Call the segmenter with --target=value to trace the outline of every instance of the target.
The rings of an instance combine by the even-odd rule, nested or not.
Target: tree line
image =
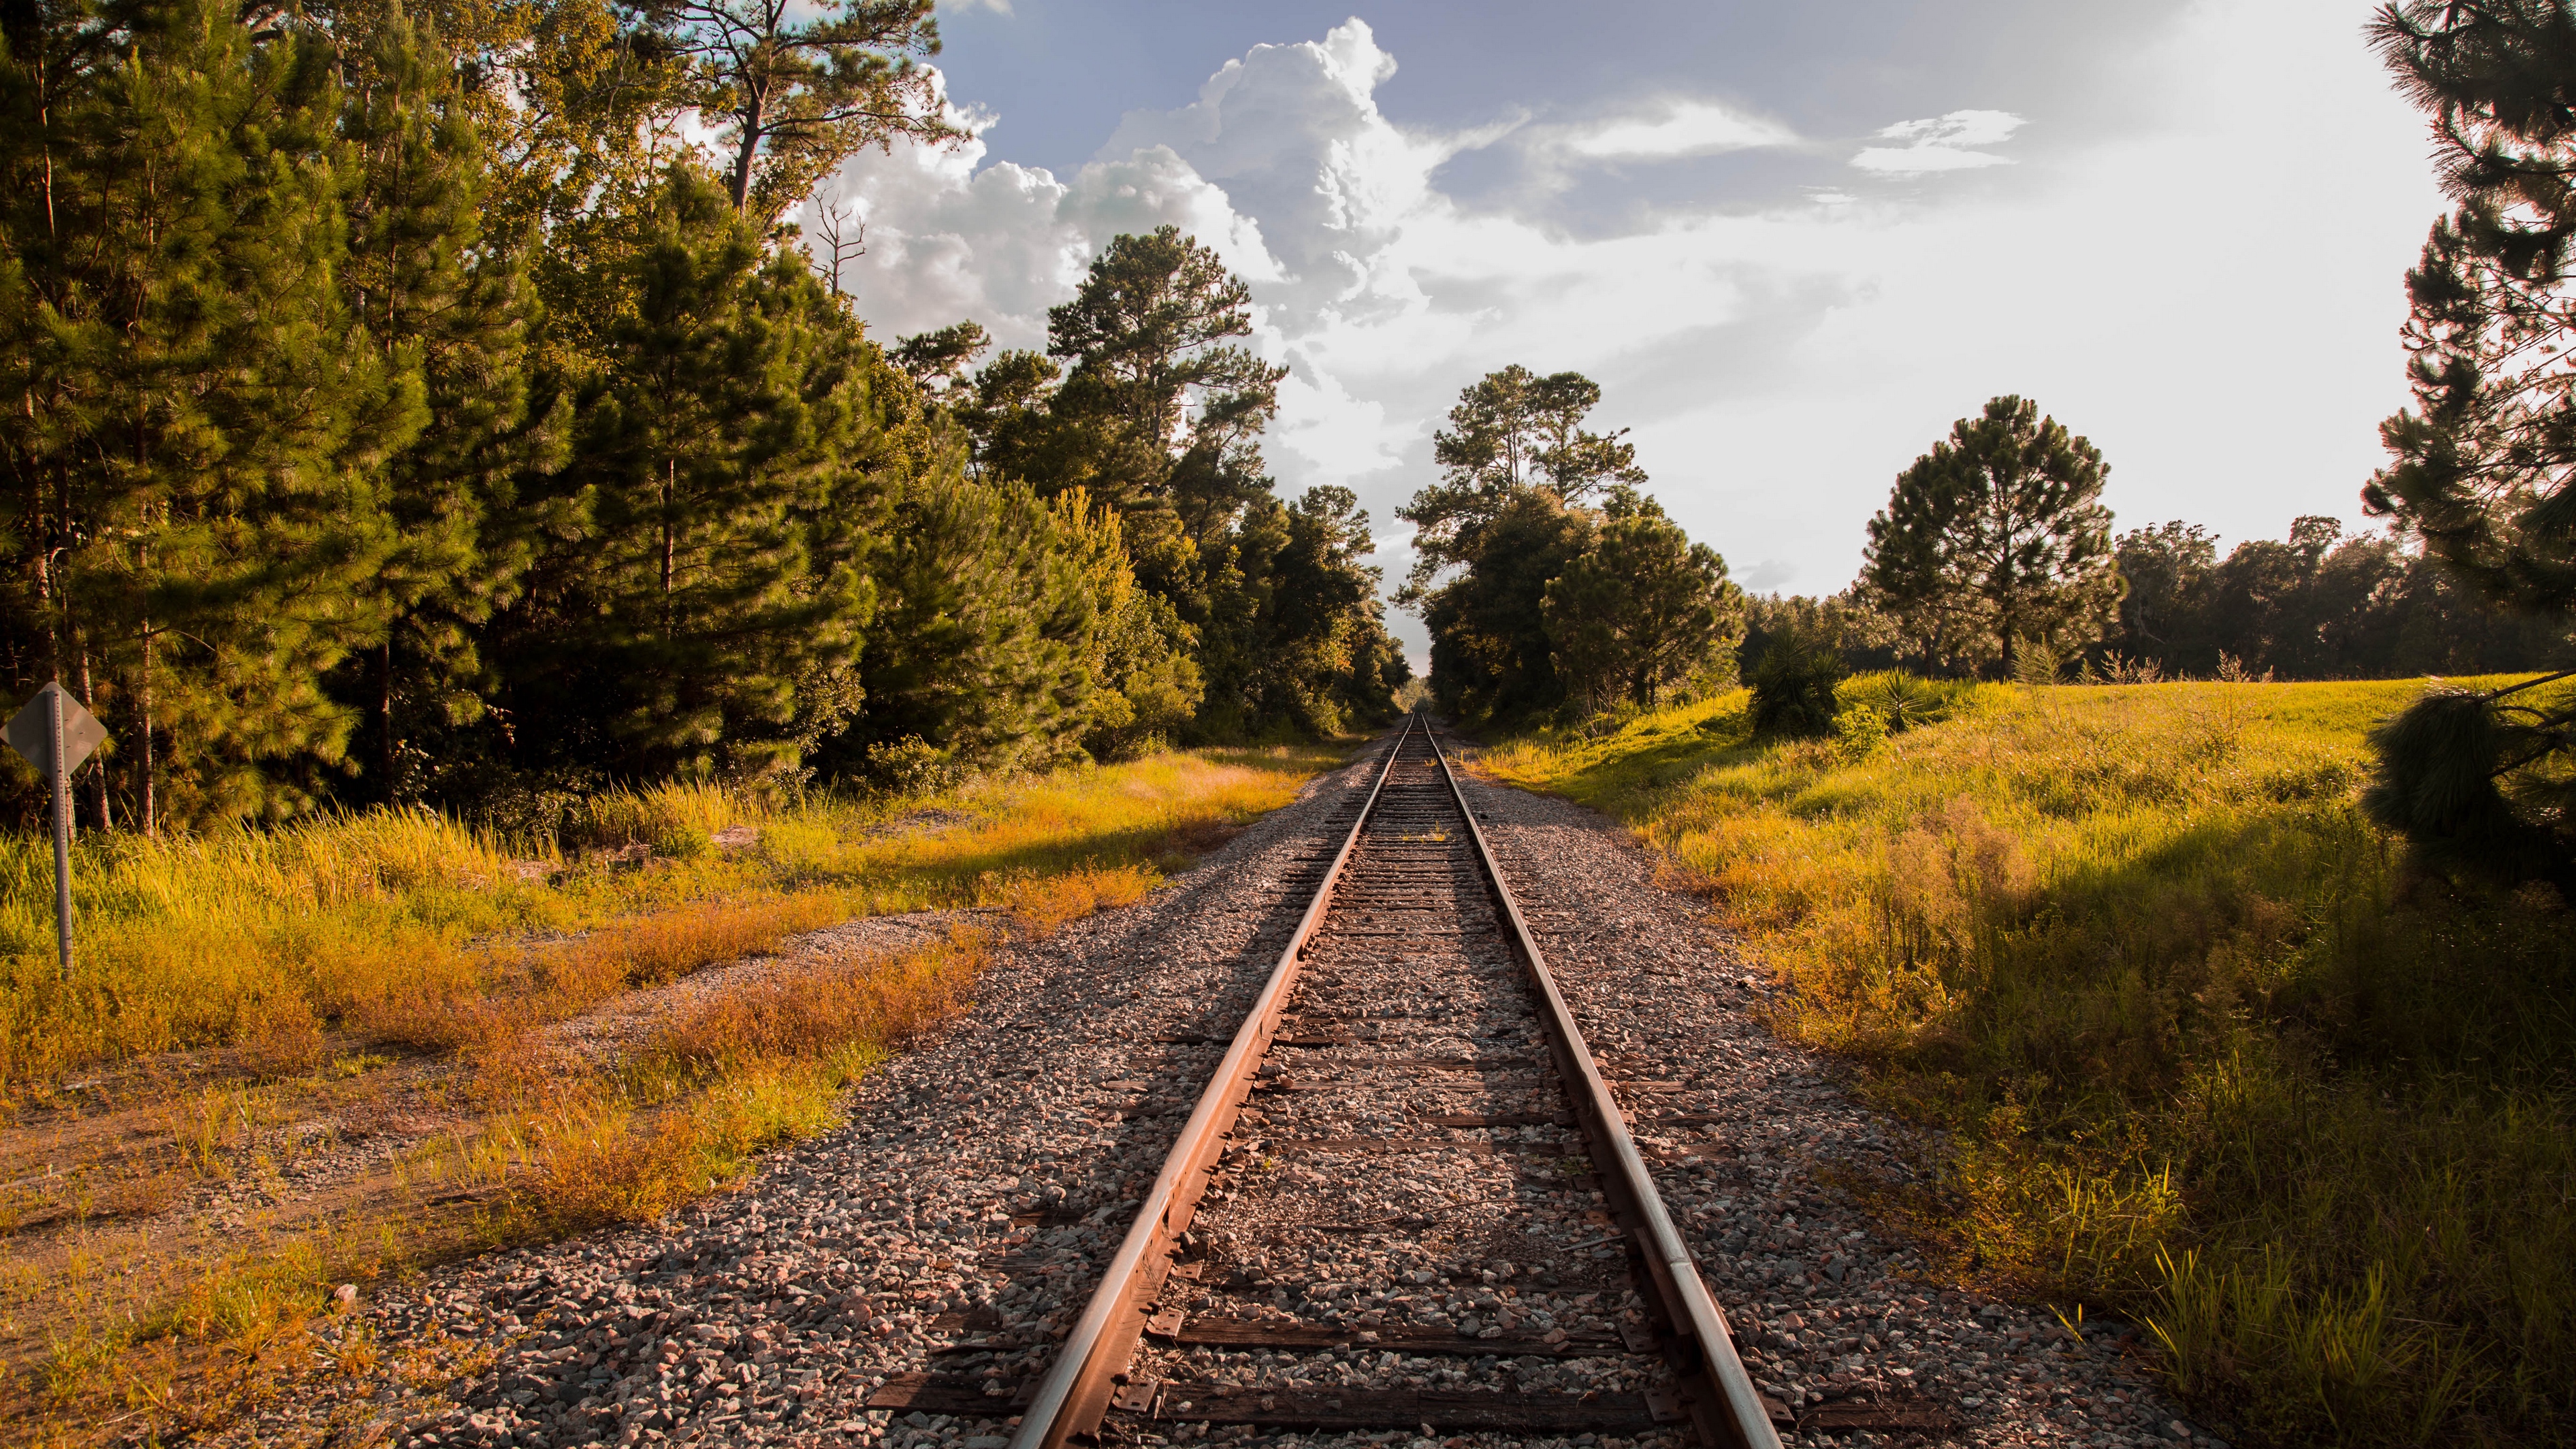
[[[890,345],[873,336],[781,219],[862,148],[955,139],[923,62],[940,48],[929,0],[856,0],[807,9],[743,0],[355,3],[241,8],[188,0],[31,0],[0,13],[0,423],[0,666],[14,695],[57,678],[109,726],[113,743],[80,784],[87,824],[140,829],[398,800],[468,807],[616,781],[688,776],[768,787],[1046,765],[1174,740],[1333,732],[1386,715],[1407,670],[1382,624],[1367,518],[1344,489],[1275,498],[1258,449],[1283,373],[1248,352],[1249,298],[1212,252],[1172,230],[1115,239],[1051,320],[1047,350],[995,356],[973,322]]]
[[[1543,377],[1514,366],[1468,387],[1434,446],[1445,473],[1399,513],[1417,526],[1416,563],[1401,598],[1421,612],[1432,633],[1432,688],[1444,709],[1497,722],[1570,721],[1730,685],[1770,670],[1798,701],[1765,715],[1791,731],[1827,729],[1832,707],[1809,697],[1851,668],[1905,668],[1931,675],[2041,680],[2197,677],[2324,679],[2505,672],[2576,664],[2568,619],[2509,608],[2458,575],[2420,538],[2400,533],[2347,534],[2335,518],[2299,517],[2284,540],[2243,540],[2222,558],[2208,529],[2181,521],[2119,533],[2099,497],[2109,471],[2100,450],[2022,397],[1997,397],[1904,470],[1869,527],[1862,575],[1834,597],[1743,597],[1713,549],[1690,542],[1647,496],[1629,443],[1582,427],[1601,390],[1575,372]]]

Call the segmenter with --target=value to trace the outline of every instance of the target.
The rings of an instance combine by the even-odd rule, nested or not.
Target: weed
[[[534,1173],[533,1200],[550,1219],[571,1225],[648,1220],[743,1173],[753,1153],[833,1125],[835,1095],[901,1045],[959,1011],[985,961],[989,937],[962,929],[928,947],[889,956],[830,959],[785,975],[732,988],[693,1005],[613,1076],[568,1081],[556,1072],[517,1082],[521,1111],[496,1115],[485,1168],[501,1174]]]
[[[1106,869],[1087,866],[1055,874],[1019,876],[1010,880],[998,889],[999,900],[1032,937],[1044,938],[1071,921],[1086,917],[1101,909],[1124,906],[1139,899],[1159,881],[1159,874],[1151,867],[1130,866]]]

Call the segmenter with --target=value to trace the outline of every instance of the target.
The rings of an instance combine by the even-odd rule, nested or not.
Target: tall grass
[[[441,1048],[467,1045],[492,1030],[579,1010],[608,995],[774,946],[782,936],[851,915],[974,906],[1010,908],[1038,931],[1135,895],[1229,830],[1282,803],[1329,755],[1282,748],[1176,754],[1033,779],[987,781],[928,799],[764,803],[709,786],[673,785],[562,804],[542,839],[510,841],[423,810],[396,810],[158,840],[91,832],[75,848],[78,969],[62,982],[54,961],[50,846],[24,837],[0,837],[0,1096],[42,1087],[84,1067],[184,1049],[241,1046],[254,1063],[301,1071],[329,1032]],[[750,844],[718,845],[717,832],[748,826]]]
[[[1910,1205],[1967,1267],[2062,1297],[2124,1307],[2152,1322],[2182,1388],[2266,1436],[2313,1442],[2415,1443],[2438,1433],[2524,1443],[2565,1442],[2576,1420],[2576,919],[2545,889],[2504,898],[2421,878],[2356,809],[2368,725],[2414,697],[2420,683],[1960,688],[1891,733],[1847,729],[1831,742],[1751,741],[1740,695],[1646,717],[1606,740],[1525,740],[1486,757],[1495,774],[1595,803],[1632,822],[1791,987],[1773,1013],[1779,1029],[1850,1057],[1880,1099],[1942,1130],[1939,1196]],[[1852,702],[1887,693],[1883,679],[1846,685]]]
[[[963,928],[926,947],[889,955],[852,955],[780,978],[733,987],[688,1007],[631,1057],[606,1072],[573,1071],[560,1062],[520,1060],[517,1070],[485,1069],[480,1080],[489,1105],[473,1164],[485,1177],[514,1188],[553,1226],[579,1228],[606,1222],[649,1220],[745,1172],[754,1154],[781,1141],[813,1134],[836,1121],[835,1096],[891,1052],[965,1007],[993,940],[989,932]]]

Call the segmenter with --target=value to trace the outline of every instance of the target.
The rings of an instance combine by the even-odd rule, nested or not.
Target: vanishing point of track
[[[1716,1305],[1662,1203],[1613,1097],[1426,721],[1408,716],[1255,1003],[1211,1077],[1089,1304],[1050,1370],[1023,1399],[1012,1449],[1041,1449],[1116,1436],[1120,1424],[1236,1424],[1316,1430],[1416,1429],[1567,1434],[1687,1426],[1710,1449],[1772,1449],[1780,1442]],[[1485,1169],[1561,1185],[1571,1163],[1609,1229],[1584,1248],[1622,1243],[1633,1301],[1617,1335],[1509,1334],[1497,1324],[1428,1329],[1276,1308],[1248,1317],[1192,1314],[1215,1301],[1200,1282],[1208,1230],[1234,1210],[1227,1190],[1248,1149],[1265,1163],[1297,1151],[1363,1180],[1374,1157],[1394,1153],[1477,1156]],[[1347,1123],[1351,1092],[1403,1099],[1408,1084],[1459,1061],[1369,1055],[1370,1042],[1345,1034],[1283,1035],[1291,1011],[1310,1023],[1333,1021],[1334,989],[1372,963],[1404,982],[1412,960],[1450,962],[1452,980],[1416,979],[1404,989],[1476,999],[1479,1036],[1544,1047],[1512,1081],[1527,1112],[1404,1116],[1447,1132],[1432,1138],[1298,1138],[1300,1069],[1310,1061],[1346,1090],[1322,1121]],[[1498,1355],[1629,1357],[1633,1390],[1517,1391],[1484,1385],[1449,1392],[1405,1387],[1270,1388],[1193,1379],[1183,1348],[1371,1351],[1493,1360]],[[1571,1124],[1579,1139],[1514,1156],[1519,1140],[1456,1135],[1462,1129]],[[1421,1220],[1373,1226],[1431,1227]]]

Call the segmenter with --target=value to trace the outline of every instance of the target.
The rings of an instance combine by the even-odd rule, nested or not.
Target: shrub
[[[1865,758],[1885,742],[1890,732],[1888,719],[1870,704],[1854,702],[1843,706],[1834,717],[1834,731],[1838,750],[1846,760],[1857,760]]]
[[[1826,640],[1797,629],[1784,630],[1766,647],[1750,676],[1752,726],[1758,736],[1810,736],[1831,733],[1837,709],[1836,689],[1848,672],[1839,650]]]

